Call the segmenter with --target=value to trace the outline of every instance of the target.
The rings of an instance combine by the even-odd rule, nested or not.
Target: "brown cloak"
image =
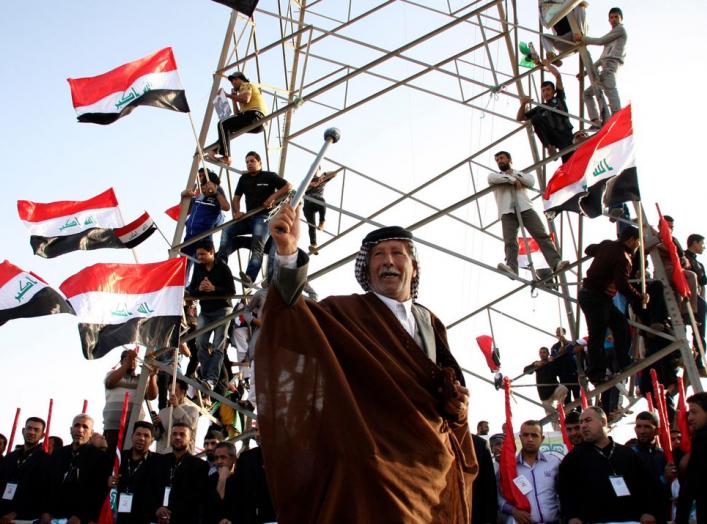
[[[330,297],[317,304],[299,297],[293,306],[287,306],[274,286],[268,294],[263,316],[264,325],[256,349],[255,368],[259,426],[267,476],[280,524],[332,523],[421,523],[468,524],[471,516],[471,485],[478,468],[466,419],[454,421],[442,414],[441,405],[453,379],[464,380],[448,348],[444,326],[432,315],[439,366],[432,362],[403,328],[389,309],[373,294]]]

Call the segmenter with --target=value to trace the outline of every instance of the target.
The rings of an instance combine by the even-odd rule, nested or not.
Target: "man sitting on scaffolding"
[[[261,120],[268,114],[267,108],[259,88],[250,82],[242,72],[235,72],[227,77],[233,88],[230,94],[225,95],[232,100],[234,115],[219,122],[217,127],[218,131],[218,142],[208,148],[212,152],[211,159],[229,165],[231,161],[230,144],[231,136]],[[263,131],[263,126],[261,125],[248,130],[247,132],[256,133]]]

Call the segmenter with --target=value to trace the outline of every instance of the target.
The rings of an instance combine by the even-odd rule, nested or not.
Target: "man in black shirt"
[[[567,113],[568,109],[565,100],[565,94],[560,73],[554,66],[548,64],[544,66],[555,78],[556,84],[550,81],[544,81],[541,85],[541,95],[544,103],[528,110],[531,101],[530,97],[523,97],[517,115],[517,120],[522,122],[530,120],[536,134],[550,155],[554,155],[556,152],[572,144],[573,129],[568,116],[555,112],[555,110]],[[574,154],[570,152],[561,157],[564,163]]]
[[[162,455],[150,452],[149,448],[154,440],[154,426],[148,421],[138,421],[133,425],[132,441],[132,449],[122,451],[119,478],[111,477],[110,485],[117,488],[118,496],[118,517],[117,524],[144,524],[154,521],[156,498],[164,493],[156,493],[155,487],[162,473]]]
[[[208,469],[207,463],[195,457],[189,453],[189,446],[193,437],[188,423],[174,423],[171,434],[171,446],[173,451],[163,456],[162,471],[156,484],[157,508],[154,514],[157,519],[158,524],[193,524],[201,522],[207,481]]]
[[[246,284],[252,284],[256,279],[262,265],[264,247],[269,235],[268,226],[266,222],[268,211],[275,203],[280,198],[288,193],[292,186],[285,180],[273,172],[263,171],[260,156],[255,151],[250,151],[246,156],[246,164],[247,172],[240,177],[232,201],[232,208],[233,218],[239,220],[244,214],[241,210],[241,198],[245,196],[246,213],[261,209],[249,218],[233,223],[222,231],[220,245],[218,252],[218,258],[227,264],[228,258],[237,248],[237,236],[251,234],[250,258],[246,271],[240,275]]]
[[[675,520],[677,524],[687,524],[691,522],[690,515],[694,507],[696,511],[697,523],[702,524],[707,522],[707,490],[705,486],[707,482],[707,392],[699,392],[687,398],[688,411],[687,419],[692,439],[691,450],[684,479],[681,479],[681,485],[677,508],[677,514]]]
[[[236,491],[237,495],[235,519],[232,519],[233,524],[260,524],[277,521],[266,478],[262,452],[260,446],[240,452],[236,467]]]
[[[193,276],[187,290],[191,296],[199,299],[201,308],[197,321],[197,330],[212,322],[221,319],[232,312],[231,296],[235,295],[235,287],[233,277],[228,265],[215,257],[213,243],[207,240],[200,243],[196,250],[196,257],[199,262],[195,267]],[[211,389],[215,387],[220,375],[224,357],[227,324],[197,336],[196,343],[202,376]],[[209,352],[209,342],[212,332],[214,338]]]
[[[657,487],[648,468],[641,458],[631,449],[616,443],[608,435],[608,423],[606,415],[601,408],[591,406],[583,411],[580,418],[584,442],[576,446],[566,455],[561,464],[557,483],[563,520],[569,524],[630,521],[651,524],[656,523]]]
[[[493,461],[487,440],[477,435],[471,435],[479,469],[478,474],[472,485],[472,507],[471,524],[495,524],[497,520],[498,503],[497,496],[497,488],[495,472]]]
[[[214,451],[217,473],[209,476],[205,504],[203,524],[218,524],[229,519],[238,524],[242,522],[234,516],[237,510],[238,494],[236,490],[235,473],[237,454],[234,444],[230,442],[219,442],[216,446]]]
[[[687,239],[687,248],[684,254],[687,259],[688,264],[688,268],[696,274],[697,284],[697,303],[696,320],[698,323],[699,336],[701,339],[703,347],[705,346],[705,323],[707,320],[707,303],[705,300],[705,287],[707,284],[707,276],[704,265],[697,260],[697,255],[701,255],[704,251],[704,236],[697,234],[690,234]],[[693,345],[697,346],[696,336],[693,336]],[[700,364],[703,362],[699,359]]]
[[[305,194],[305,199],[303,207],[303,213],[307,222],[310,241],[309,251],[313,254],[318,254],[318,250],[316,234],[317,229],[324,230],[325,222],[326,209],[324,197],[324,187],[327,182],[336,176],[337,172],[329,172],[319,175],[319,167],[317,174],[312,180]],[[318,223],[316,216],[318,213]]]
[[[17,520],[30,520],[39,519],[40,515],[46,510],[48,501],[49,458],[39,443],[44,436],[46,424],[41,418],[29,416],[22,431],[24,445],[8,454],[4,462],[0,477],[0,524],[9,524]]]
[[[42,519],[67,519],[71,522],[90,522],[98,519],[101,507],[107,493],[106,482],[109,472],[110,456],[89,444],[93,431],[94,420],[84,413],[74,417],[70,431],[72,444],[56,449],[51,457],[50,492],[49,513],[44,514]]]
[[[550,358],[549,350],[545,347],[541,347],[539,351],[540,360],[535,362],[524,368],[524,373],[531,373],[535,372],[538,395],[548,416],[552,416],[556,413],[555,408],[555,402],[563,402],[567,394],[567,387],[559,383],[556,362]],[[557,419],[553,418],[552,424],[555,431],[559,431],[559,425]]]

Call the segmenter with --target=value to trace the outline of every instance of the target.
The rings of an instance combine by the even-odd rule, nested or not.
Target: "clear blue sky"
[[[0,95],[0,143],[5,161],[0,219],[4,225],[4,257],[57,285],[81,268],[100,261],[132,262],[130,252],[105,250],[46,260],[32,256],[27,233],[17,216],[15,202],[20,198],[43,202],[87,198],[114,186],[127,221],[147,209],[170,239],[174,223],[161,212],[175,203],[185,182],[195,144],[186,115],[144,107],[114,124],[106,127],[76,123],[66,78],[99,74],[168,45],[173,47],[197,129],[201,122],[230,10],[207,0],[188,0],[109,3],[84,0],[58,4],[17,2],[6,5],[0,24],[2,52]],[[656,0],[621,2],[593,0],[589,9],[590,35],[600,36],[609,30],[605,14],[615,3],[623,7],[629,38],[627,63],[617,78],[623,101],[633,101],[641,183],[646,206],[658,201],[676,220],[676,234],[683,240],[690,232],[704,232],[704,191],[699,154],[703,147],[702,124],[707,118],[702,98],[703,30],[707,7],[703,1],[684,0],[677,11]],[[399,89],[332,122],[342,129],[343,140],[331,149],[331,157],[401,189],[411,189],[509,130],[508,124],[407,89]],[[71,416],[79,410],[85,397],[100,429],[103,400],[102,377],[117,360],[117,354],[90,363],[82,358],[74,317],[64,316],[12,322],[2,327],[0,432],[9,433],[15,406],[22,406],[23,416],[45,415],[49,397],[55,397],[54,429],[66,437]],[[450,323],[510,286],[510,282],[429,250],[423,250],[421,301]],[[391,49],[447,20],[406,4],[395,4],[345,34]],[[501,247],[447,220],[420,230],[420,236],[494,265],[502,258]],[[497,342],[504,352],[504,371],[511,376],[534,358],[538,347],[551,341],[508,320],[494,319]],[[394,198],[394,194],[350,175],[343,200],[345,208],[363,216]],[[449,331],[453,347],[462,364],[487,374],[472,340],[489,329],[486,316]],[[557,302],[549,298],[532,299],[525,294],[502,306],[551,332],[559,321]],[[442,208],[474,191],[468,170],[460,169],[434,188],[421,192],[421,198]],[[409,55],[432,61],[478,40],[478,30],[464,29],[411,51]],[[471,422],[484,417],[500,428],[501,394],[473,380]],[[336,42],[315,51],[357,66],[379,55],[361,47]],[[316,286],[321,295],[350,292],[357,289],[350,266],[323,279]],[[418,204],[405,204],[379,218],[384,223],[410,223],[431,212]],[[356,249],[360,233],[336,243],[312,263],[315,270]],[[264,83],[285,87],[279,55],[262,56]],[[477,105],[514,117],[516,100],[502,95],[477,99]],[[138,250],[141,261],[157,261],[167,256],[164,241],[156,234]],[[571,112],[577,112],[576,63],[571,59],[563,69]],[[286,176],[297,183],[311,158],[291,148]],[[362,76],[350,86],[349,98],[355,100],[387,84]],[[464,218],[492,220],[495,210],[491,199],[459,212]],[[455,94],[456,82],[429,74],[415,85]],[[276,37],[273,18],[256,13],[261,48]],[[419,67],[395,59],[375,71],[397,77],[414,73]],[[295,130],[323,115],[324,110],[311,104],[294,113]],[[530,164],[527,141],[513,141],[503,145],[514,150],[515,168]],[[253,148],[262,152],[260,137],[248,137],[234,145],[236,158]],[[326,124],[302,136],[300,143],[317,150]],[[612,229],[607,222],[594,222],[587,233],[594,239],[610,236]],[[341,0],[324,0],[317,11],[343,17]],[[537,28],[533,3],[528,1],[520,23]],[[309,65],[311,75],[333,69],[312,58]],[[474,183],[484,188],[487,171],[474,166]],[[343,86],[327,95],[327,103],[341,104]],[[538,411],[517,403],[520,417],[539,416]],[[328,189],[331,202],[339,201],[340,179]],[[444,11],[447,1],[428,0],[425,4]],[[275,1],[261,0],[261,8],[276,12]],[[317,16],[310,21],[326,28],[334,24]],[[476,70],[468,75],[489,82],[490,76]],[[503,57],[504,47],[493,45],[492,56]],[[493,165],[489,153],[477,159],[483,165]],[[362,11],[365,5],[355,2],[354,14]],[[331,212],[329,222],[334,228],[338,218]],[[255,77],[252,64],[245,71]]]

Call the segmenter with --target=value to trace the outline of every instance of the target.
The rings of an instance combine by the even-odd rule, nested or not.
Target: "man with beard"
[[[46,425],[43,419],[36,417],[28,417],[22,432],[24,443],[20,448],[10,452],[3,463],[3,467],[0,473],[0,524],[10,524],[16,520],[37,520],[46,508],[47,503],[48,487],[49,458],[39,444],[44,435]]]
[[[49,513],[44,513],[40,522],[48,522],[52,519],[67,519],[68,524],[80,524],[97,520],[106,492],[106,482],[112,457],[90,444],[94,422],[92,418],[84,413],[74,417],[70,430],[72,444],[54,450],[51,460],[51,480]]]
[[[498,263],[498,269],[518,275],[518,233],[520,225],[518,219],[518,212],[522,220],[523,226],[537,243],[549,267],[555,272],[560,271],[568,266],[568,261],[562,261],[556,248],[537,214],[532,207],[532,203],[525,190],[534,186],[535,181],[532,174],[517,171],[512,168],[512,162],[510,153],[500,150],[494,157],[500,172],[488,174],[488,182],[493,188],[498,210],[499,218],[501,222],[505,249],[505,263]]]
[[[192,437],[191,428],[187,423],[179,422],[173,425],[170,441],[172,452],[162,456],[162,470],[156,483],[158,507],[154,513],[157,518],[158,524],[193,524],[201,521],[205,496],[205,491],[208,472],[207,464],[189,453],[189,448]]]
[[[205,458],[209,466],[208,475],[210,476],[218,471],[215,463],[215,449],[218,443],[224,440],[224,436],[222,432],[213,429],[209,429],[206,434],[203,441],[203,447]]]
[[[219,524],[230,519],[238,524],[246,524],[245,520],[237,519],[232,516],[238,508],[238,495],[244,495],[237,492],[235,475],[237,455],[235,446],[230,442],[219,442],[216,446],[214,451],[217,474],[209,477],[204,508],[203,524]]]
[[[583,443],[576,446],[565,457],[560,465],[557,483],[563,520],[569,524],[621,522],[629,521],[644,524],[655,524],[658,504],[657,487],[648,468],[640,457],[628,447],[615,443],[608,435],[608,423],[606,415],[601,408],[590,406],[580,416]]]
[[[138,421],[133,424],[132,441],[132,448],[122,451],[119,475],[117,479],[112,476],[109,481],[109,485],[118,489],[118,517],[117,524],[145,524],[151,522],[154,511],[154,487],[158,480],[163,456],[150,452],[149,448],[154,440],[154,426],[148,421]]]
[[[258,395],[259,427],[266,471],[280,524],[318,522],[366,522],[371,524],[406,521],[453,524],[470,522],[471,488],[478,469],[467,421],[468,394],[462,373],[448,346],[444,325],[427,309],[416,303],[420,267],[410,232],[396,225],[375,230],[365,237],[355,263],[355,275],[366,294],[329,297],[319,302],[306,301],[300,294],[306,282],[308,256],[297,248],[300,232],[299,212],[285,203],[269,225],[277,253],[274,274],[263,312],[263,326],[256,350],[258,365],[255,371]]]
[[[577,411],[572,411],[567,414],[565,420],[565,424],[567,435],[573,447],[581,444],[583,440],[580,423],[580,413]]]

